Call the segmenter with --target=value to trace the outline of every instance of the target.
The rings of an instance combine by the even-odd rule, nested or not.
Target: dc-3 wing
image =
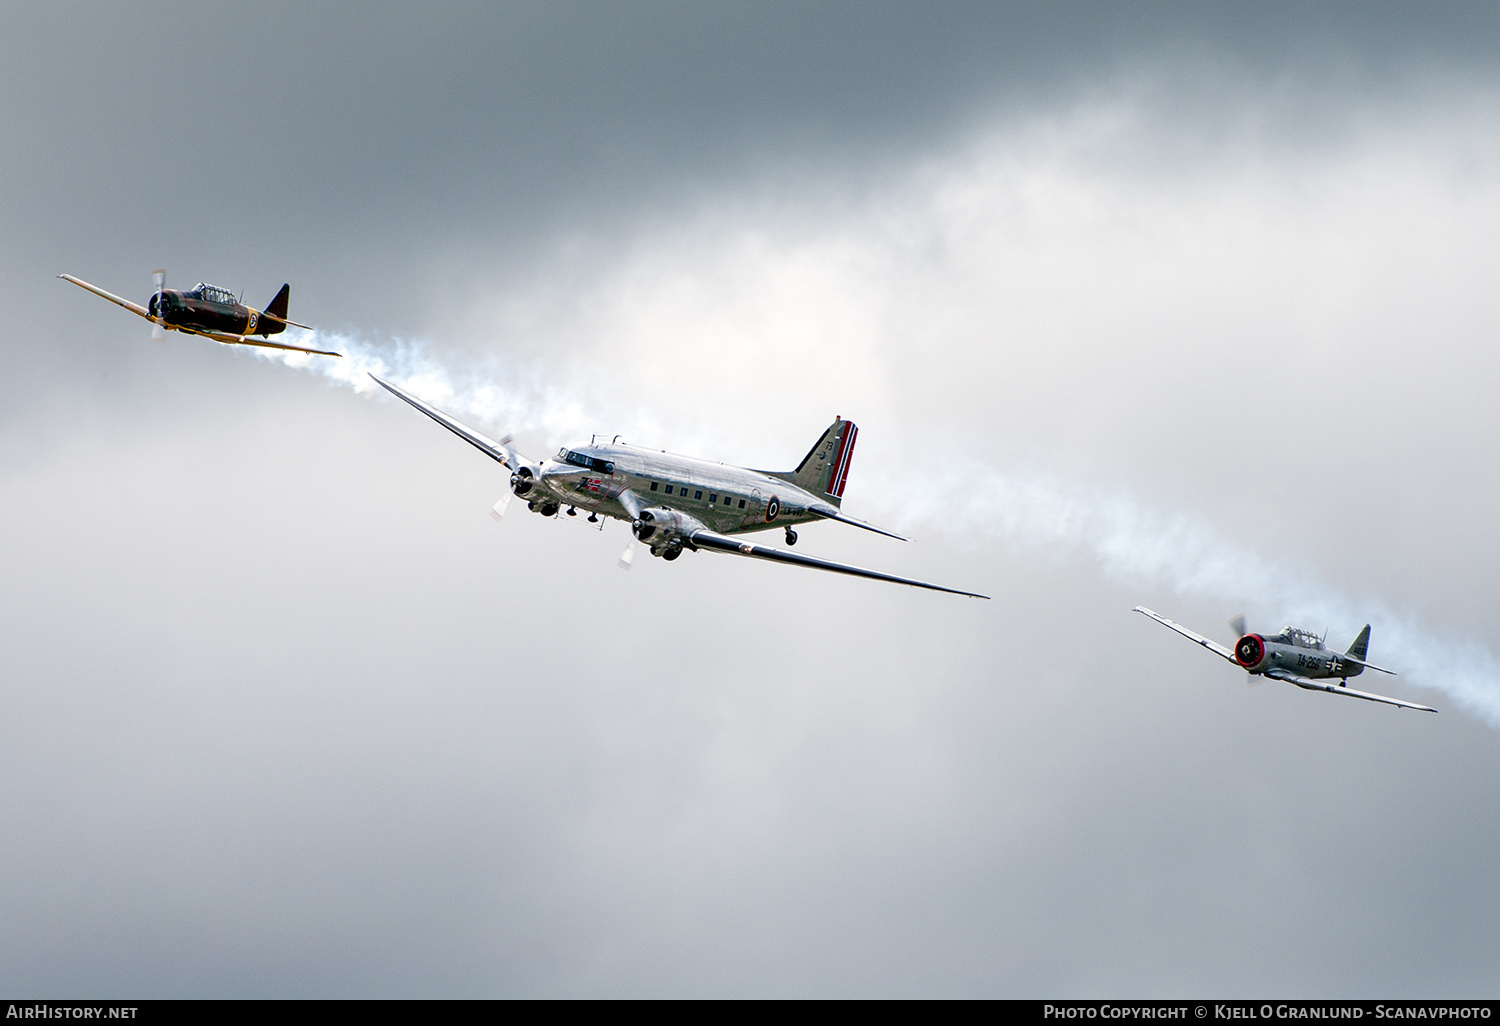
[[[442,412],[371,373],[370,377],[388,391],[412,406],[479,450],[513,471],[518,470],[524,461],[509,445],[509,436],[504,440],[497,442],[455,420]]]
[[[260,339],[177,326],[169,326],[159,319],[152,317],[146,307],[125,299],[68,274],[60,274],[59,278],[79,286],[128,310],[153,323],[158,323],[184,333],[202,336],[224,344],[246,345],[340,357],[340,353]],[[273,316],[271,319],[303,328],[307,326]]]
[[[689,534],[689,542],[697,548],[791,564],[970,597],[989,599],[984,595],[945,587],[795,553],[773,547],[753,544],[704,529]],[[615,497],[632,517],[638,517],[646,504],[628,487]],[[850,519],[850,522],[882,534],[888,533]],[[827,519],[847,519],[842,517],[827,517]],[[813,507],[812,511],[819,514],[819,508]]]
[[[1290,683],[1301,688],[1320,691],[1422,711],[1437,712],[1434,708],[1361,691],[1323,681],[1314,680],[1279,669],[1272,669],[1264,672],[1264,677]]]
[[[946,587],[822,559],[767,546],[753,544],[703,529],[693,532],[689,537],[692,544],[698,548],[818,569],[969,597],[985,599],[989,596]]]
[[[1139,612],[1186,637],[1232,663],[1239,664],[1231,650],[1177,623],[1166,618],[1143,606],[1136,606],[1133,611]]]

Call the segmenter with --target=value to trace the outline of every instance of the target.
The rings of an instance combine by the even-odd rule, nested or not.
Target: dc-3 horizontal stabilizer
[[[535,463],[513,449],[509,435],[497,442],[372,373],[371,378],[395,396],[510,470],[511,493],[532,511],[552,518],[563,508],[588,511],[591,521],[603,516],[628,522],[634,539],[617,562],[625,570],[633,564],[637,543],[670,563],[686,551],[713,551],[983,599],[988,596],[752,543],[734,535],[783,528],[790,546],[797,542],[793,525],[833,519],[882,534],[890,533],[841,515],[837,507],[847,475],[855,431],[851,423],[837,418],[797,472],[774,473],[745,469],[614,442],[561,449],[555,458]],[[500,501],[492,513],[498,519],[507,500]]]
[[[1246,671],[1254,682],[1261,678],[1285,682],[1307,690],[1313,690],[1421,711],[1438,712],[1432,707],[1348,688],[1346,678],[1359,675],[1367,668],[1390,674],[1395,673],[1364,661],[1370,628],[1368,624],[1346,652],[1333,652],[1324,646],[1322,638],[1309,631],[1288,627],[1278,634],[1266,635],[1248,632],[1243,616],[1237,617],[1229,624],[1240,636],[1232,650],[1142,606],[1134,609]]]

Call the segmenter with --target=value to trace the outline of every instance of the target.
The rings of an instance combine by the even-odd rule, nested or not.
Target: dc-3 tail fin
[[[284,284],[274,298],[267,306],[263,313],[268,316],[261,320],[262,330],[258,333],[262,336],[284,332],[286,326],[289,301],[289,284]]]
[[[840,507],[858,431],[853,422],[836,418],[794,471],[774,474],[813,494],[824,498],[835,508]]]
[[[1346,654],[1362,661],[1366,660],[1371,627],[1367,624],[1347,650]]]

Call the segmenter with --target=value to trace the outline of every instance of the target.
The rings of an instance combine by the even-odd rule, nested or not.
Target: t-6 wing
[[[1143,606],[1136,606],[1133,610],[1143,614],[1186,637],[1232,663],[1239,664],[1231,650],[1175,622],[1170,620]]]
[[[699,548],[825,570],[838,573],[901,584],[925,589],[983,599],[989,596],[946,587],[835,562],[775,548],[751,543],[703,529],[693,532],[689,537],[692,544]]]
[[[1281,669],[1272,669],[1264,672],[1264,677],[1293,684],[1301,688],[1341,695],[1422,711],[1437,712],[1434,708],[1352,689],[1325,681],[1315,680],[1300,676]]]
[[[208,338],[224,344],[245,345],[302,352],[318,355],[342,357],[341,353],[260,339],[177,326],[173,326],[173,330]]]
[[[149,320],[151,319],[146,307],[115,295],[71,275],[61,274],[59,278],[79,286],[89,291]]]

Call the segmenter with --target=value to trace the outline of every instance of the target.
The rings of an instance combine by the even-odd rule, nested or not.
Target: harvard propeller
[[[286,283],[263,311],[241,304],[229,290],[200,282],[189,292],[165,289],[165,270],[156,270],[154,274],[155,291],[145,307],[66,274],[57,276],[104,298],[152,322],[152,339],[164,339],[167,329],[206,337],[225,344],[239,344],[333,356],[342,354],[287,343],[267,341],[268,336],[282,333],[288,325],[309,330],[308,326],[287,319],[290,286]]]
[[[496,503],[492,515],[499,519],[514,496],[524,500],[530,510],[551,518],[565,507],[570,515],[583,508],[594,522],[600,515],[629,522],[634,538],[619,561],[628,570],[638,543],[647,545],[652,554],[672,562],[684,551],[716,551],[979,598],[985,596],[743,541],[731,536],[782,528],[789,547],[798,541],[793,525],[825,520],[839,521],[894,538],[900,537],[842,514],[840,508],[857,433],[854,423],[836,418],[794,471],[780,472],[750,470],[616,442],[561,449],[553,458],[534,462],[513,449],[509,435],[495,442],[372,373],[380,385],[510,470],[510,493]]]
[[[1148,616],[1252,674],[1252,686],[1261,677],[1282,681],[1304,688],[1424,711],[1438,711],[1430,707],[1347,688],[1347,678],[1361,674],[1366,668],[1389,674],[1395,673],[1366,661],[1371,625],[1366,625],[1345,653],[1338,653],[1326,649],[1323,638],[1308,631],[1286,626],[1280,634],[1268,635],[1247,632],[1244,617],[1236,617],[1230,624],[1239,637],[1233,651],[1142,606],[1133,610]],[[1337,678],[1337,684],[1327,682]]]

